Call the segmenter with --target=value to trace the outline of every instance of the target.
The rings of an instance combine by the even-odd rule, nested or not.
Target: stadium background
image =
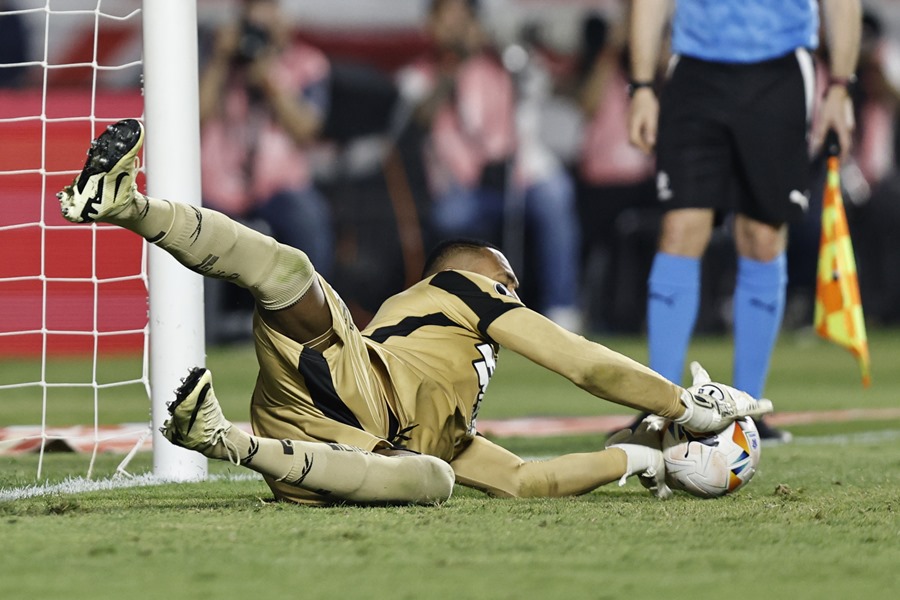
[[[404,210],[420,215],[428,199],[414,150],[398,141],[403,186],[411,190],[412,204],[398,210],[396,202],[397,183],[372,156],[371,138],[385,135],[394,92],[390,84],[392,72],[428,48],[421,28],[428,0],[310,0],[282,3],[299,37],[322,49],[334,63],[338,90],[323,142],[317,147],[317,180],[332,202],[338,224],[337,271],[332,279],[359,321],[364,323],[385,297],[402,289],[414,279],[420,258],[411,256],[401,240],[410,238]],[[50,71],[45,107],[40,73],[36,69],[18,89],[0,89],[0,119],[32,115],[64,116],[140,114],[140,68],[97,72],[96,93],[92,102],[94,70],[86,66]],[[561,66],[575,59],[582,18],[597,9],[613,20],[621,17],[622,3],[614,0],[482,0],[484,18],[498,50],[534,41],[537,30],[541,45]],[[42,271],[49,276],[91,276],[90,255],[75,250],[93,242],[87,233],[24,227],[4,230],[0,238],[0,278],[30,277]],[[44,185],[39,174],[0,176],[0,226],[39,221],[42,197],[46,223],[61,226],[53,193],[67,182],[51,176]],[[94,52],[94,17],[89,14],[53,20],[44,36],[42,15],[30,15],[31,57],[43,56],[45,41],[52,64],[90,62]],[[104,284],[98,293],[97,330],[141,328],[146,318],[146,293],[140,280]],[[89,331],[93,325],[94,289],[90,284],[55,283],[48,289],[47,328]],[[0,332],[42,328],[41,281],[31,280],[0,283]],[[41,162],[41,123],[23,122],[0,124],[0,171],[33,168]],[[86,139],[92,137],[88,122],[55,123],[47,128],[46,170],[79,169]],[[140,21],[103,22],[96,43],[99,64],[123,64],[141,59]],[[96,272],[102,278],[128,272],[141,257],[140,241],[128,234],[110,229],[99,233]],[[224,0],[198,0],[201,61],[213,26],[232,18],[235,2]],[[577,145],[577,131],[569,120],[549,120],[544,132],[547,145],[564,155]],[[0,356],[32,355],[41,352],[40,334],[8,337],[0,347]],[[93,342],[88,336],[49,336],[50,354],[90,352]],[[891,42],[900,28],[900,6],[895,2],[876,0],[864,3],[883,18]],[[102,351],[139,350],[144,341],[137,335],[111,338]],[[105,0],[102,9],[111,14],[125,14],[141,6],[139,0]],[[699,326],[716,327],[712,291],[705,296],[706,318]],[[887,62],[887,76],[900,83],[900,61]],[[65,9],[95,7],[93,0],[70,0]],[[212,319],[223,319],[228,308],[213,308]],[[238,308],[246,300],[234,296],[226,300]],[[635,275],[635,285],[641,285],[644,278]],[[44,235],[46,254],[40,257]]]

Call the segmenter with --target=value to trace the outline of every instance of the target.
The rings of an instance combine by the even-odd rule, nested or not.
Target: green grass
[[[679,494],[667,503],[654,500],[632,481],[622,489],[612,485],[581,497],[552,500],[494,500],[458,486],[452,500],[440,507],[312,508],[270,503],[267,487],[259,479],[171,485],[74,495],[54,495],[0,504],[0,536],[7,551],[0,567],[0,598],[242,597],[251,594],[354,598],[719,598],[757,598],[766,593],[775,598],[892,598],[900,579],[896,566],[900,563],[900,459],[895,442],[842,445],[805,443],[764,449],[761,469],[749,486],[733,497],[704,502]],[[597,439],[581,437],[504,441],[517,453],[596,448]],[[11,470],[27,470],[35,457],[16,457]],[[238,474],[239,468],[215,464],[214,472]],[[12,483],[6,468],[0,474],[0,488]],[[115,468],[111,457],[102,457],[106,470]]]
[[[494,500],[458,486],[452,499],[441,507],[313,508],[271,503],[268,488],[259,479],[216,480],[200,484],[174,484],[69,495],[58,493],[0,503],[0,536],[5,552],[0,564],[0,598],[53,598],[236,597],[441,598],[793,598],[894,598],[900,582],[900,442],[900,420],[816,424],[792,427],[797,443],[763,450],[760,471],[748,487],[732,497],[706,502],[680,494],[668,502],[657,502],[632,481],[622,489],[612,484],[582,497],[552,500]],[[862,391],[855,362],[844,350],[805,336],[785,334],[776,349],[768,393],[781,411],[897,407],[900,376],[894,357],[900,352],[900,334],[890,330],[871,332],[873,387]],[[511,353],[504,353],[482,409],[484,419],[528,415],[624,414],[626,410],[586,395],[558,377],[531,367]],[[208,360],[229,416],[247,419],[247,402],[254,377],[252,350],[246,348],[211,350]],[[597,435],[547,438],[514,438],[497,441],[523,456],[545,456],[600,448],[604,440]],[[717,379],[729,379],[731,352],[728,339],[697,339],[691,351]],[[138,390],[123,391],[100,405],[109,422],[146,420],[146,407]],[[36,456],[0,456],[0,490],[34,484]],[[18,392],[0,395],[0,424],[33,423],[34,410]],[[53,453],[46,456],[44,474],[50,483],[84,470],[86,456]],[[645,339],[613,338],[606,343],[642,361],[646,358]],[[79,422],[85,409],[59,401],[59,424]],[[67,360],[52,366],[60,377],[84,377],[84,364]],[[122,456],[100,455],[96,477],[111,475]],[[0,383],[32,367],[0,363]],[[150,455],[139,454],[128,468],[133,474],[150,471]],[[215,475],[244,474],[241,468],[215,463],[210,466]],[[133,369],[130,358],[114,369]]]

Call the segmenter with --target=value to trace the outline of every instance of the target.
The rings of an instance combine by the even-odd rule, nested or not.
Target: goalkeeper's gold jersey
[[[496,318],[524,305],[501,284],[476,273],[450,270],[439,273],[388,299],[362,333],[355,327],[343,302],[330,286],[320,278],[332,315],[337,342],[321,353],[307,348],[271,329],[257,316],[254,328],[260,371],[251,409],[254,431],[267,437],[304,439],[351,444],[369,450],[391,443],[451,461],[457,449],[475,434],[478,410],[496,363],[499,345],[486,332]]]
[[[460,271],[443,271],[415,285],[385,302],[363,334],[373,353],[378,356],[387,369],[387,401],[403,428],[414,427],[408,432],[410,449],[430,453],[450,461],[455,447],[475,434],[478,411],[496,364],[499,347],[486,331],[496,318],[523,305],[503,285],[479,274]]]

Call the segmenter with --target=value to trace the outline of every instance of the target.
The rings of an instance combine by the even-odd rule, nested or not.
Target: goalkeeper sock
[[[133,202],[124,205],[122,209],[114,214],[107,215],[102,221],[115,224],[137,233],[152,243],[163,237],[172,226],[175,214],[172,204],[167,201],[150,198],[138,192],[135,185],[133,189]]]
[[[413,453],[391,456],[386,456],[343,444],[270,439],[252,436],[233,426],[225,436],[236,448],[242,465],[282,482],[338,500],[358,502],[409,502],[427,504],[446,500],[451,496],[455,474],[449,464],[435,457]]]
[[[206,276],[229,280],[240,286],[248,289],[266,310],[277,310],[286,308],[297,302],[310,287],[315,276],[313,265],[302,251],[279,243],[273,239],[238,223],[219,212],[186,204],[151,198],[135,192],[135,201],[126,209],[106,220],[135,232],[172,254],[183,265]]]
[[[785,253],[771,261],[762,262],[743,257],[738,258],[737,280],[734,298],[734,331],[735,345],[733,386],[759,399],[763,392],[771,355],[779,332],[784,311],[787,281],[787,269]]]
[[[685,358],[698,313],[700,296],[700,258],[679,256],[658,252],[655,256],[648,282],[648,297],[647,310],[649,353],[649,366],[655,371],[676,384],[682,381]]]

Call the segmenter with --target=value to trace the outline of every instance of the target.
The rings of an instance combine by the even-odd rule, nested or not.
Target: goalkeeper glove
[[[719,431],[735,420],[747,416],[760,416],[774,411],[772,401],[765,399],[757,400],[745,392],[723,384],[713,382],[705,369],[696,361],[690,364],[693,381],[692,385],[682,393],[681,400],[685,407],[684,416],[674,420],[690,431],[697,432]]]
[[[606,448],[618,448],[625,452],[627,461],[626,471],[619,481],[619,486],[624,485],[628,477],[636,474],[642,486],[649,490],[651,494],[661,499],[666,499],[672,496],[672,491],[665,482],[665,462],[661,451],[662,439],[662,434],[666,421],[662,418],[655,415],[650,415],[641,421],[634,429],[628,428],[616,433],[609,438],[606,444]]]

